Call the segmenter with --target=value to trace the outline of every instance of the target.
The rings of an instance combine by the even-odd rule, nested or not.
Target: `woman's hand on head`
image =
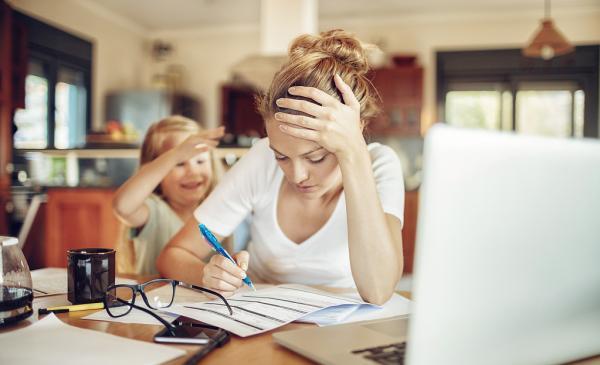
[[[176,153],[178,162],[186,161],[201,153],[205,152],[217,146],[220,138],[224,135],[224,127],[222,126],[217,128],[204,130],[196,134],[191,135],[181,143],[181,144],[174,148],[174,152]]]
[[[221,255],[217,254],[213,255],[208,263],[203,267],[202,285],[206,288],[216,291],[227,297],[233,295],[235,291],[243,285],[243,280],[246,276],[246,271],[248,267],[249,255],[247,251],[241,251],[232,257],[236,260],[237,265]]]
[[[360,105],[351,88],[336,74],[334,78],[335,83],[343,98],[343,103],[332,96],[316,88],[311,87],[297,86],[292,87],[288,90],[290,94],[314,100],[316,103],[310,101],[287,98],[277,99],[277,105],[282,108],[292,109],[313,116],[296,115],[279,112],[275,114],[275,119],[281,123],[280,130],[285,133],[295,137],[313,141],[337,156],[350,152],[355,148],[360,148],[366,144],[362,134],[362,124],[360,118]]]

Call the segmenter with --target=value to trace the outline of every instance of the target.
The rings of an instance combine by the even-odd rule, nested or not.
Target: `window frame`
[[[47,120],[47,145],[45,149],[55,149],[55,136],[56,122],[55,118],[56,100],[56,89],[59,69],[64,68],[78,71],[83,73],[83,81],[86,92],[85,133],[91,130],[91,121],[93,92],[92,87],[93,43],[21,13],[15,12],[16,16],[25,24],[27,35],[28,60],[34,60],[41,63],[48,81]],[[13,150],[18,150],[13,146]]]
[[[512,96],[512,131],[516,129],[516,94],[519,89],[518,85],[522,83],[551,82],[571,82],[579,85],[585,94],[583,135],[586,137],[599,138],[600,124],[598,109],[599,91],[600,45],[595,45],[576,46],[573,53],[547,60],[524,57],[519,49],[482,50],[474,51],[442,51],[436,52],[436,80],[437,86],[436,95],[438,120],[444,121],[445,115],[445,99],[447,91],[452,91],[451,84],[486,83],[495,83],[506,85]]]

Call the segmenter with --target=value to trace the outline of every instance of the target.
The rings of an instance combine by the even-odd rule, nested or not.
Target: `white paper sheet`
[[[67,272],[65,268],[45,268],[31,271],[33,285],[34,297],[42,297],[51,295],[64,294],[68,293],[68,285]],[[119,284],[136,284],[135,280],[116,277],[115,282]]]
[[[171,312],[186,316],[227,330],[240,336],[245,337],[261,333],[277,328],[321,309],[344,304],[361,304],[372,306],[360,300],[332,294],[301,285],[286,284],[264,289],[260,289],[255,292],[248,291],[240,292],[227,299],[233,309],[233,315],[229,314],[224,304],[219,300],[201,303],[180,303],[168,309]]]
[[[389,318],[408,315],[411,313],[411,309],[412,301],[395,293],[384,305],[380,307],[369,305],[346,305],[324,309],[308,315],[299,319],[298,322],[315,323],[322,326],[371,320]],[[349,295],[350,298],[355,299],[360,298],[358,294]]]
[[[104,365],[109,364],[114,365],[159,364],[185,355],[185,351],[172,347],[134,340],[88,329],[84,329],[68,325],[59,320],[54,314],[49,314],[44,318],[24,328],[0,334],[0,363],[25,365],[29,364]]]

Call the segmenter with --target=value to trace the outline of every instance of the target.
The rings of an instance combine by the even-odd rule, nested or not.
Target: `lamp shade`
[[[522,54],[528,57],[540,57],[547,60],[557,56],[566,54],[572,52],[574,48],[559,31],[555,28],[552,20],[548,18],[542,20],[541,29],[537,32],[528,46],[523,49]]]

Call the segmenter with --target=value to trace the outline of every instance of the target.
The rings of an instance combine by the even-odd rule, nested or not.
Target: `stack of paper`
[[[121,364],[125,365],[148,364],[159,364],[176,358],[186,354],[185,351],[172,347],[134,340],[105,333],[76,327],[68,325],[59,320],[53,313],[27,327],[5,333],[0,334],[0,364],[68,364],[78,365],[83,364],[90,365]]]
[[[225,329],[242,337],[250,336],[268,331],[279,327],[322,309],[342,305],[370,305],[359,299],[354,299],[332,294],[305,286],[288,284],[258,290],[254,292],[245,291],[237,294],[227,299],[233,310],[233,315],[230,315],[225,305],[219,300],[197,303],[181,303],[169,308],[170,312],[182,315]]]

